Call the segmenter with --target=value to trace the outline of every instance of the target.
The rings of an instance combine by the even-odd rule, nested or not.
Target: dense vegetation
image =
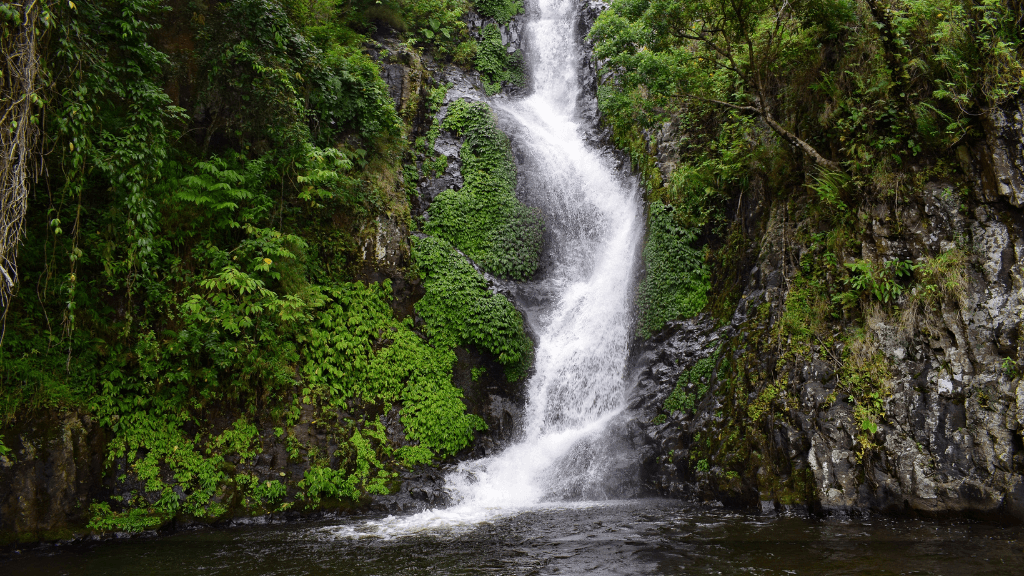
[[[694,0],[614,0],[589,33],[606,79],[599,88],[599,105],[618,145],[628,151],[646,183],[652,201],[645,258],[648,273],[640,289],[641,331],[649,336],[670,321],[707,311],[723,324],[731,319],[752,267],[764,263],[780,272],[772,281],[785,301],[743,310],[744,330],[684,374],[657,419],[693,410],[716,385],[722,408],[714,416],[719,435],[704,431],[692,438],[689,468],[701,475],[714,465],[721,490],[733,490],[743,478],[764,480],[762,464],[799,393],[788,387],[788,374],[818,355],[835,368],[839,384],[825,403],[849,402],[856,424],[858,459],[871,452],[893,376],[870,325],[893,325],[902,337],[935,333],[939,311],[963,306],[970,247],[964,237],[937,253],[870,255],[860,250],[869,206],[900,203],[920,195],[927,182],[941,182],[952,211],[967,212],[972,145],[984,139],[987,113],[1019,95],[1024,81],[1024,4],[1016,0]],[[790,495],[811,489],[806,476],[791,477]]]
[[[815,201],[792,217],[812,220],[828,240],[817,244],[835,256],[822,262],[833,271],[832,289],[842,292],[845,280],[857,278],[863,268],[849,269],[842,264],[850,252],[855,210],[865,197],[896,194],[916,184],[910,180],[911,166],[955,179],[961,169],[952,151],[962,142],[980,137],[982,113],[1016,95],[1024,82],[1024,15],[1021,4],[1012,0],[883,1],[878,0],[730,1],[617,0],[599,17],[591,32],[596,54],[613,77],[599,88],[599,103],[619,145],[628,150],[644,176],[652,199],[672,207],[671,220],[693,234],[681,244],[717,248],[707,256],[713,260],[724,257],[743,201],[759,189],[795,197],[810,192]],[[705,273],[694,265],[691,280],[679,284],[676,297],[660,296],[644,308],[646,330],[653,330],[667,319],[691,312],[675,305]],[[679,147],[677,165],[661,171],[657,166],[657,130],[667,121],[678,127],[673,136]],[[646,255],[649,262],[677,259],[679,254],[654,255],[669,249],[670,243],[655,242]],[[662,210],[651,209],[652,230],[661,229]],[[714,291],[736,297],[735,289]]]
[[[466,412],[461,391],[452,384],[456,345],[491,353],[517,379],[529,368],[531,346],[518,313],[504,297],[491,294],[480,274],[442,239],[418,240],[411,263],[406,241],[403,267],[388,274],[422,280],[426,295],[416,306],[417,317],[396,315],[390,282],[364,284],[365,250],[385,217],[404,229],[414,226],[406,189],[415,190],[423,151],[411,142],[428,128],[444,88],[414,90],[400,116],[375,59],[401,49],[412,64],[429,57],[470,67],[479,61],[490,92],[519,77],[504,67],[511,57],[497,41],[504,61],[493,63],[490,31],[478,43],[464,22],[473,5],[463,0],[368,1],[239,0],[205,4],[151,0],[84,0],[0,6],[5,47],[14,42],[30,20],[37,37],[39,90],[30,96],[35,153],[15,292],[5,310],[0,361],[0,433],[16,429],[43,411],[87,413],[109,431],[108,474],[132,489],[129,497],[94,503],[94,529],[140,529],[178,515],[214,520],[236,505],[255,512],[357,500],[367,493],[386,493],[399,468],[454,454],[468,445],[485,422]],[[467,191],[478,211],[458,224],[473,233],[450,239],[494,273],[525,279],[536,267],[538,221],[514,200],[515,175],[504,138],[485,107],[457,104],[448,115],[447,128],[466,136]],[[271,442],[286,443],[290,460],[306,465],[302,478],[264,478],[252,465]],[[292,432],[297,424],[323,426],[333,453],[304,443]],[[488,2],[477,9],[503,23],[523,9],[520,2]],[[380,418],[399,408],[404,438],[387,437]],[[491,223],[504,226],[494,237],[480,237]],[[9,435],[0,437],[0,456],[11,452]],[[507,258],[524,255],[525,267]]]

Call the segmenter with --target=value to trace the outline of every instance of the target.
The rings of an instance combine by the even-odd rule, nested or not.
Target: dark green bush
[[[426,331],[436,345],[472,345],[491,352],[506,369],[509,380],[519,380],[525,376],[532,360],[532,343],[525,333],[522,316],[505,296],[491,291],[482,275],[445,240],[430,236],[413,239],[414,256],[422,276],[426,293],[416,305],[416,310],[426,322]]]

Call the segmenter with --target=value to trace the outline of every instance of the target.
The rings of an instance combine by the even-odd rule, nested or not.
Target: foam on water
[[[574,0],[539,0],[538,12],[527,27],[535,92],[519,101],[495,99],[492,103],[504,120],[512,122],[518,148],[525,151],[529,202],[541,209],[553,239],[552,262],[541,281],[545,293],[556,295],[538,319],[535,373],[529,381],[526,416],[520,440],[497,455],[462,464],[445,479],[453,506],[404,517],[391,517],[357,526],[326,528],[326,534],[353,537],[372,535],[384,537],[459,529],[538,508],[595,506],[600,502],[566,502],[565,486],[572,485],[576,500],[594,497],[603,475],[602,456],[591,445],[624,406],[624,375],[631,318],[631,292],[643,223],[636,181],[620,172],[614,160],[587,145],[583,137],[590,126],[582,125],[576,115],[579,86],[577,60],[580,54],[573,35]]]

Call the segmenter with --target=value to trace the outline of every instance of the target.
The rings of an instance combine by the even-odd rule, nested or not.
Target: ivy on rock
[[[493,353],[505,368],[509,381],[524,378],[532,358],[532,343],[525,332],[522,316],[505,296],[491,291],[482,275],[448,242],[440,238],[427,236],[422,238],[413,238],[413,254],[418,264],[426,292],[423,298],[414,306],[426,323],[426,331],[436,345],[441,342],[457,345],[473,345]]]
[[[477,50],[477,54],[474,63],[480,73],[485,90],[488,95],[496,94],[504,86],[511,86],[522,87],[526,84],[522,52],[518,50],[510,54],[501,40],[501,34],[496,24],[492,23],[483,28]]]
[[[698,236],[696,231],[679,225],[674,221],[672,209],[659,201],[651,204],[648,226],[648,240],[643,252],[643,259],[646,270],[638,290],[638,301],[641,314],[640,331],[645,338],[662,328],[666,322],[679,318],[695,316],[707,305],[710,272],[704,261],[703,251],[692,246]]]
[[[537,271],[543,235],[543,222],[537,210],[525,206],[516,197],[516,167],[507,136],[499,129],[488,104],[457,99],[450,104],[442,129],[465,138],[460,153],[464,186],[458,190],[446,190],[439,195],[430,206],[426,231],[450,242],[487,271],[501,277],[525,281]]]
[[[487,428],[480,417],[466,413],[461,391],[452,385],[452,368],[455,362],[452,338],[442,338],[429,344],[413,331],[411,318],[400,320],[395,318],[388,304],[391,298],[390,280],[379,284],[350,283],[331,291],[333,302],[317,315],[317,321],[306,338],[307,361],[303,371],[308,386],[302,391],[308,398],[331,405],[344,406],[346,401],[353,398],[372,403],[402,403],[401,420],[408,439],[440,455],[453,454],[470,443],[474,432]]]

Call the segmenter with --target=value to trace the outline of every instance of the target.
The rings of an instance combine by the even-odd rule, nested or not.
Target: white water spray
[[[528,398],[521,439],[499,454],[463,464],[445,479],[453,503],[451,507],[400,518],[393,517],[345,531],[356,534],[389,536],[470,525],[529,509],[584,505],[579,499],[599,500],[604,460],[592,443],[624,406],[624,379],[631,314],[630,295],[643,223],[636,183],[618,170],[615,160],[585,144],[584,131],[593,127],[581,125],[575,113],[579,94],[578,52],[573,30],[574,0],[538,0],[539,13],[527,26],[535,92],[519,101],[496,100],[491,103],[504,119],[513,121],[517,145],[526,152],[527,178],[530,204],[540,207],[552,236],[552,264],[534,288],[553,297],[537,318],[536,372],[528,384]]]

